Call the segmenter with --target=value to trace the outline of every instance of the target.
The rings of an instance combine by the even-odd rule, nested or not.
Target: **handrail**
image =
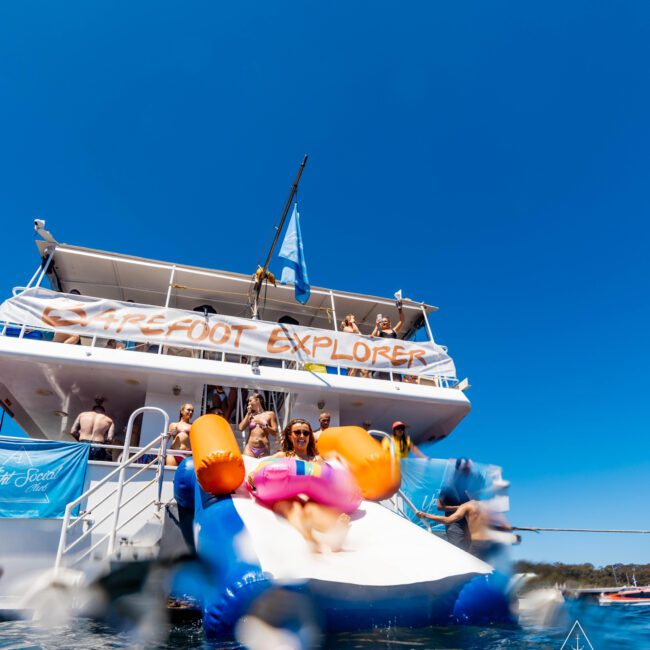
[[[402,499],[409,507],[414,513],[417,517],[418,510],[412,502],[400,488],[397,493]],[[430,532],[432,532],[432,528],[428,521],[422,519],[418,517],[422,522],[428,530]]]
[[[71,513],[75,508],[106,484],[126,467],[132,465],[148,451],[161,441],[163,437],[162,435],[154,439],[131,458],[125,457],[121,464],[92,487],[85,492],[76,499],[67,504],[64,515],[55,564],[55,569],[60,568],[61,563],[64,552],[70,548],[65,546],[67,532],[72,526],[77,524],[79,520],[77,520],[70,525]],[[112,490],[106,498],[112,497],[116,490]],[[83,534],[85,535],[90,531],[87,531]],[[110,514],[114,516],[115,512]]]
[[[111,528],[110,532],[105,535],[86,552],[82,558],[108,539],[108,555],[114,552],[116,535],[119,527],[119,517],[121,508],[133,499],[133,495],[123,503],[122,497],[124,485],[135,478],[157,461],[157,476],[146,484],[144,488],[152,486],[158,480],[157,498],[153,500],[143,507],[140,512],[153,503],[160,507],[168,437],[169,417],[165,411],[157,407],[141,407],[131,414],[127,427],[121,463],[101,480],[76,499],[66,505],[55,563],[55,571],[61,567],[64,553],[70,550],[91,533],[99,524],[113,517]],[[72,511],[115,477],[119,475],[118,483],[115,489],[109,492],[95,507],[105,502],[116,494],[115,506],[112,512],[98,523],[94,524],[69,546],[66,546],[68,532],[88,513],[84,513],[70,525]],[[139,415],[147,411],[162,414],[164,422],[165,432],[155,438],[131,457],[130,453],[131,449],[130,444],[134,420]],[[149,451],[159,445],[158,458],[151,461],[135,475],[125,480],[126,468],[133,465]],[[137,496],[145,489],[141,488]]]
[[[396,457],[396,449],[394,440],[392,435],[386,432],[379,430],[370,430],[367,432],[371,435],[378,435],[385,438],[389,441],[390,452],[392,461],[395,461]],[[415,506],[402,490],[398,489],[397,493],[403,500],[413,511],[417,515],[418,510]],[[425,521],[424,523],[430,533],[432,530],[430,524]],[[391,463],[391,467],[394,467],[393,463]],[[394,507],[398,507],[397,502]]]
[[[166,442],[168,438],[169,424],[169,415],[161,408],[149,406],[144,406],[133,411],[128,421],[124,445],[127,462],[130,455],[130,443],[132,435],[133,424],[137,416],[146,412],[157,413],[163,416],[164,425],[161,443],[162,451],[166,451]],[[122,464],[119,469],[120,473],[116,501],[115,516],[109,540],[108,553],[110,555],[114,552],[116,536],[123,492],[124,478],[128,462]],[[162,481],[166,454],[160,453],[159,462],[159,487],[158,502],[160,502],[160,493],[162,489]]]

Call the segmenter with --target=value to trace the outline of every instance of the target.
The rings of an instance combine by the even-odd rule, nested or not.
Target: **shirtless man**
[[[468,551],[480,559],[486,561],[503,546],[504,540],[496,530],[505,531],[511,531],[512,529],[504,517],[491,511],[480,501],[472,500],[458,506],[454,513],[446,516],[435,515],[419,511],[416,515],[447,525],[459,521],[464,518],[467,522],[471,541]]]
[[[331,414],[328,412],[322,412],[319,416],[319,423],[320,427],[317,431],[313,431],[315,440],[318,441],[319,438],[323,431],[329,428],[331,420]]]
[[[259,458],[270,455],[270,446],[269,435],[276,436],[278,427],[276,417],[274,411],[266,411],[264,405],[263,398],[261,394],[254,392],[248,398],[248,405],[246,414],[238,426],[239,431],[243,432],[247,427],[249,430],[249,435],[244,450],[244,454],[252,457]]]
[[[190,438],[189,434],[191,427],[190,420],[194,412],[194,406],[188,402],[181,407],[179,415],[179,421],[171,424],[169,428],[169,437],[174,437],[170,449],[175,450],[187,451],[191,450]],[[166,466],[178,466],[187,455],[182,454],[172,455],[166,455]]]
[[[96,404],[91,411],[83,412],[78,415],[71,430],[71,435],[80,442],[106,444],[112,444],[114,439],[115,429],[114,422],[105,412],[105,410],[101,404]],[[91,446],[89,454],[89,460],[110,460],[105,449]]]

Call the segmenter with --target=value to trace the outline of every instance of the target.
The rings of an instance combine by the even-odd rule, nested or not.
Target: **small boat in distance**
[[[650,605],[650,586],[643,587],[631,586],[627,586],[613,592],[605,592],[601,593],[598,599],[599,604],[603,605],[618,604],[622,604],[639,606],[644,605]]]

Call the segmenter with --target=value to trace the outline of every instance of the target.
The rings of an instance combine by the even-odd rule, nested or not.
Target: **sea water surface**
[[[541,630],[495,627],[436,627],[416,629],[392,628],[378,629],[366,632],[338,634],[324,638],[321,647],[348,650],[390,649],[394,650],[423,649],[458,650],[494,650],[508,648],[539,650],[561,650],[576,619],[580,624],[594,650],[609,648],[628,650],[650,649],[650,607],[613,606],[601,607],[595,604],[573,602],[567,604],[561,621],[555,627]],[[200,624],[174,625],[164,631],[163,638],[155,642],[150,639],[142,639],[101,624],[85,620],[78,620],[64,626],[44,627],[34,622],[18,621],[0,623],[0,648],[20,650],[65,650],[145,648],[159,650],[184,648],[201,650],[236,649],[245,647],[235,641],[208,642],[204,640]],[[564,646],[565,650],[576,647],[575,633]],[[589,650],[589,646],[581,636],[578,640],[578,648]]]

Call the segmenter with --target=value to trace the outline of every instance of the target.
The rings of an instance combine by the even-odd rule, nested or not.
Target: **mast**
[[[258,316],[258,302],[262,284],[268,278],[268,268],[275,248],[279,239],[281,233],[288,213],[298,188],[299,183],[308,158],[308,154],[305,154],[291,189],[289,196],[285,205],[282,217],[263,267],[258,269],[255,275],[255,284],[253,289],[252,318],[257,320]]]

